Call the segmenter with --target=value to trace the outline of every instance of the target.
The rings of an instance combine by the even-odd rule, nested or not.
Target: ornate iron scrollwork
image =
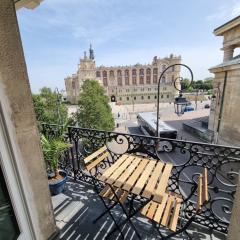
[[[97,175],[118,159],[123,153],[137,153],[149,156],[157,161],[161,160],[167,162],[172,162],[174,166],[172,171],[172,175],[169,182],[168,190],[187,196],[196,182],[196,177],[202,170],[205,166],[208,170],[208,175],[209,195],[210,201],[204,208],[198,218],[196,218],[196,222],[205,226],[213,230],[216,230],[226,234],[228,228],[234,197],[240,164],[240,148],[223,146],[194,142],[161,138],[161,142],[157,137],[134,135],[73,127],[69,127],[65,138],[72,143],[72,147],[64,156],[61,162],[61,167],[67,170],[68,174],[76,179],[88,183],[92,183],[91,178],[84,172],[83,163],[83,158],[102,146],[106,145],[110,155],[96,170],[92,175]],[[187,203],[186,218],[190,218],[196,202],[196,196],[192,196]],[[42,130],[53,136],[56,134],[55,125],[44,125]]]

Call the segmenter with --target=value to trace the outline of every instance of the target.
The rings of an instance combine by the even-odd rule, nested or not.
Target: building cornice
[[[33,9],[40,5],[40,3],[44,0],[14,0],[15,5],[16,9],[17,10],[23,7],[27,8],[28,9]]]
[[[240,25],[240,15],[235,18],[229,21],[215,29],[214,28],[214,32],[213,33],[217,36],[223,36],[225,32],[230,30],[231,29],[239,25]]]

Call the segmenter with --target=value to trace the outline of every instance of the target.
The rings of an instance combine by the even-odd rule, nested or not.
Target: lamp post
[[[189,86],[187,88],[191,86],[193,79],[193,74],[192,70],[188,66],[184,64],[178,63],[179,64],[174,64],[167,67],[161,74],[159,78],[158,84],[157,103],[157,117],[156,128],[156,132],[155,134],[158,138],[159,136],[159,109],[160,91],[160,87],[162,78],[167,70],[176,66],[182,66],[188,69],[190,73],[191,79]],[[178,88],[176,84],[178,80],[180,81],[184,79],[180,77],[179,77],[174,80],[174,87],[178,92],[179,90],[179,96],[175,98],[174,106],[175,110],[175,113],[179,116],[183,115],[184,113],[185,108],[188,103],[188,101],[182,95],[182,90]]]

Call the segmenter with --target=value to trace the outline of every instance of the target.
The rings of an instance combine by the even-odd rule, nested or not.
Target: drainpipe
[[[228,72],[226,71],[225,70],[224,83],[223,88],[223,92],[221,100],[220,110],[219,115],[217,129],[216,134],[217,132],[217,136],[216,143],[218,143],[218,139],[219,131],[221,123],[222,118],[223,106],[225,97],[226,85]]]

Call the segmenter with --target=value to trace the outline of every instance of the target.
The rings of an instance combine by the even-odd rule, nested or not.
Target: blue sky
[[[202,79],[211,75],[207,69],[221,62],[223,54],[220,50],[222,42],[222,37],[215,37],[212,33],[214,29],[227,21],[240,14],[240,2],[235,0],[200,0],[196,1],[190,0],[44,0],[39,7],[33,10],[22,9],[17,12],[19,24],[28,70],[32,92],[36,92],[43,86],[54,88],[64,89],[64,77],[76,72],[79,59],[92,42],[94,48],[97,65],[123,65],[141,63],[148,63],[152,61],[153,56],[165,57],[171,53],[181,55],[184,63],[189,65],[193,70],[195,79]]]

